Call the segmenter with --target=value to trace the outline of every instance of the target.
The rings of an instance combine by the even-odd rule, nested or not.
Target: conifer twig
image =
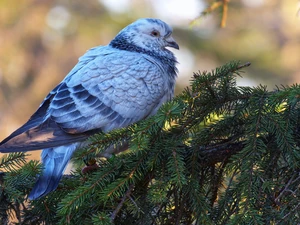
[[[4,180],[4,178],[5,172],[0,171],[0,184],[2,184]]]
[[[203,161],[203,166],[212,165],[219,162],[223,162],[224,160],[225,159],[236,153],[240,151],[244,148],[245,144],[242,142],[239,142],[235,143],[226,143],[221,145],[215,146],[200,146],[199,149],[200,150],[204,160]]]
[[[133,183],[132,186],[131,184],[123,197],[122,197],[121,201],[113,212],[110,218],[112,220],[110,221],[114,221],[117,215],[121,209],[126,199],[127,198],[129,197],[134,187]]]
[[[245,62],[247,63],[241,64],[241,65],[237,67],[237,70],[247,67],[248,67],[252,64],[249,62]]]
[[[281,220],[276,223],[276,225],[281,224],[282,224],[282,223],[291,213],[296,212],[297,212],[298,208],[300,207],[300,203],[298,203],[293,209],[288,212],[290,213],[288,213],[281,218]]]
[[[283,189],[281,190],[279,195],[278,195],[274,201],[278,206],[280,201],[280,200],[283,194],[288,191],[288,189],[290,185],[291,184],[298,180],[299,178],[300,180],[300,176],[299,176],[294,180],[293,180],[295,176],[295,173],[290,179]]]

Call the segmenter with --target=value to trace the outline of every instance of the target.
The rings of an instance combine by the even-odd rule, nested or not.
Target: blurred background
[[[211,70],[231,60],[251,61],[252,65],[244,70],[243,78],[238,78],[238,85],[249,86],[255,86],[259,84],[268,85],[269,89],[273,89],[277,85],[285,85],[300,82],[300,5],[298,0],[230,0],[226,28],[220,28],[221,16],[221,10],[216,10],[211,14],[191,22],[214,1],[204,0],[55,0],[0,0],[0,141],[24,123],[37,108],[47,93],[61,81],[76,63],[78,58],[88,49],[94,46],[107,44],[123,27],[139,18],[146,17],[154,17],[162,19],[173,27],[174,31],[173,35],[180,46],[180,51],[173,50],[180,63],[176,93],[180,93],[183,88],[188,85],[193,72]]]

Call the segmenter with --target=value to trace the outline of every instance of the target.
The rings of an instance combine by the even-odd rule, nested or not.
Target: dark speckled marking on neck
[[[114,48],[127,51],[140,53],[148,55],[155,58],[160,61],[162,62],[163,66],[167,66],[167,71],[174,79],[177,75],[177,69],[175,66],[176,62],[177,63],[176,59],[173,54],[173,53],[168,50],[164,50],[165,52],[164,54],[160,54],[154,51],[150,51],[140,47],[128,42],[125,37],[120,36],[119,34],[116,38],[111,41],[110,46]]]

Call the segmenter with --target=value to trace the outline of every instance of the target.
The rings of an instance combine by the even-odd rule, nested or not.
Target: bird
[[[168,49],[169,47],[179,50],[179,46],[172,36],[172,27],[158,18],[143,18],[135,21],[124,28],[114,37],[108,45],[93,47],[79,58],[78,62],[62,81],[46,96],[35,113],[30,117],[28,121],[0,143],[0,153],[23,152],[42,149],[41,160],[43,167],[42,171],[28,196],[31,201],[43,197],[57,188],[67,165],[75,150],[87,144],[89,136],[101,132],[107,133],[112,130],[125,127],[156,114],[161,105],[173,98],[176,79],[178,72],[177,66],[178,62],[173,52]]]

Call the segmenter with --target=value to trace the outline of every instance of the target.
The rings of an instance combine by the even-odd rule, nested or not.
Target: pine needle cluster
[[[26,154],[21,153],[10,154],[0,160],[0,168],[3,172],[0,177],[0,221],[6,225],[11,218],[21,224],[146,224],[238,224],[296,224],[300,223],[300,100],[300,85],[279,87],[269,92],[265,86],[251,87],[240,87],[236,85],[236,78],[248,63],[242,65],[238,62],[231,62],[211,72],[199,72],[194,74],[190,86],[170,102],[163,105],[155,116],[128,127],[105,134],[101,133],[91,137],[89,146],[76,152],[73,158],[74,170],[71,175],[65,175],[57,190],[42,198],[34,201],[28,201],[27,196],[41,169],[41,165],[35,161],[26,161]],[[110,146],[119,147],[126,142],[130,149],[107,159],[96,157]],[[83,173],[84,162],[97,165],[95,169]]]

